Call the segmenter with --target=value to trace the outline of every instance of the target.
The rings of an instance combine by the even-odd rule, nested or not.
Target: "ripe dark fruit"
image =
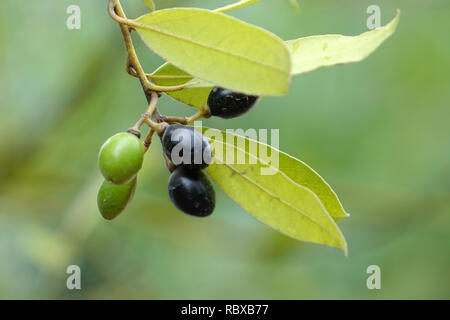
[[[200,217],[205,217],[210,215],[213,211],[215,207],[215,192],[210,182],[201,170],[189,170],[183,167],[178,167],[170,176],[168,184],[168,191],[171,200],[178,209],[189,215]]]
[[[247,112],[254,106],[258,99],[258,96],[247,95],[219,87],[214,87],[212,91],[210,92],[207,103],[211,111],[211,115],[216,116],[227,119],[238,117]]]
[[[131,181],[125,184],[120,185],[116,185],[112,184],[105,180],[98,193],[97,203],[100,212],[105,219],[111,220],[118,216],[126,207],[131,200],[134,194],[136,187],[136,178]]]
[[[202,169],[207,167],[211,161],[212,156],[211,147],[207,139],[198,131],[188,126],[177,124],[173,124],[166,128],[162,137],[163,151],[175,166],[182,166],[191,169]]]
[[[115,135],[108,139],[101,148],[99,155],[99,163],[100,169],[106,180],[115,184],[123,184],[132,180],[141,168],[144,155],[144,149],[142,144],[136,136],[130,133],[124,132]]]

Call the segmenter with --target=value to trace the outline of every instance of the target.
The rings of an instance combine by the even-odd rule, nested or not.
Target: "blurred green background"
[[[450,2],[446,0],[339,0],[299,0],[301,11],[297,15],[288,0],[266,0],[230,14],[266,28],[286,40],[315,34],[338,33],[352,35],[366,31],[367,7],[372,4],[380,5],[383,25],[391,20],[397,8],[403,10],[398,32],[365,62],[320,70],[294,78],[289,94],[280,98],[265,98],[246,116],[230,121],[208,119],[204,125],[221,128],[280,128],[280,148],[311,165],[333,186],[351,217],[339,223],[349,243],[349,258],[336,249],[294,241],[261,224],[241,209],[217,188],[217,209],[209,219],[192,219],[177,211],[170,202],[166,191],[168,175],[157,139],[145,161],[134,200],[126,212],[112,222],[104,221],[96,209],[96,193],[102,179],[97,166],[97,151],[108,137],[131,126],[146,106],[139,84],[124,72],[125,54],[119,29],[106,13],[106,0],[2,0],[0,17],[0,298],[89,299],[123,298],[174,299],[364,299],[412,299],[450,298],[450,107],[450,44],[449,40]],[[190,6],[214,8],[233,1],[155,1],[159,7]],[[82,290],[66,289],[66,267],[73,264],[81,266]],[[164,96],[159,109],[166,114],[190,115],[194,111]],[[66,8],[72,4],[81,6],[82,21],[81,30],[68,30]],[[381,266],[382,290],[368,290],[366,268],[370,265]],[[139,42],[138,50],[147,70],[151,71],[162,62]],[[128,16],[137,16],[147,11],[140,0],[123,0]]]

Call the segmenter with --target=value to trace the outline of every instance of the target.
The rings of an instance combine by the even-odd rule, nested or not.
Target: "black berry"
[[[211,111],[211,115],[216,116],[227,119],[238,117],[247,112],[253,107],[258,99],[258,96],[247,95],[219,87],[214,87],[212,91],[210,92],[207,103]]]
[[[212,156],[211,147],[207,139],[198,131],[188,126],[177,124],[173,124],[166,128],[162,137],[163,150],[168,157],[175,166],[183,166],[190,169],[202,169],[207,167],[211,161]]]
[[[170,199],[178,209],[187,214],[199,217],[205,217],[210,215],[213,211],[215,207],[215,192],[210,182],[201,170],[189,170],[183,167],[178,167],[170,176],[168,184],[168,191]]]

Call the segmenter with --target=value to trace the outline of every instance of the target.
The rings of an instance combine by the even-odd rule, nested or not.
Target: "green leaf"
[[[202,9],[190,8],[172,8],[153,12],[140,17],[135,20],[133,25],[147,46],[169,62],[190,74],[200,79],[217,85],[248,94],[261,95],[280,95],[287,92],[290,84],[291,58],[288,50],[282,41],[276,36],[269,32],[231,17],[224,14]]]
[[[219,8],[213,11],[220,12],[226,12],[244,7],[258,2],[262,0],[242,0],[235,3]]]
[[[373,52],[388,38],[394,33],[398,24],[400,16],[400,11],[398,11],[396,16],[389,24],[361,34],[357,36],[329,35],[313,36],[302,38],[295,40],[285,41],[292,54],[292,74],[295,75],[309,72],[318,68],[331,66],[348,63],[358,62],[366,58]]]
[[[324,244],[342,249],[347,254],[347,248],[346,241],[333,219],[337,220],[347,215],[343,209],[336,195],[325,181],[314,171],[301,161],[262,143],[230,133],[226,133],[216,129],[203,128],[204,135],[209,139],[214,152],[214,161],[206,170],[211,177],[234,201],[260,221],[284,234],[299,240]],[[269,155],[278,152],[280,157],[278,166],[261,155],[261,150],[270,150]],[[234,153],[234,161],[225,161],[229,155]],[[237,164],[240,157],[245,160],[243,164]],[[245,146],[237,141],[245,141]],[[259,153],[252,147],[257,146]],[[229,141],[232,136],[233,142]]]
[[[146,6],[149,8],[153,11],[157,8],[156,7],[153,0],[143,0]]]
[[[159,67],[152,75],[152,80],[155,84],[165,86],[172,86],[184,84],[192,81],[192,86],[178,91],[170,92],[166,92],[167,95],[176,100],[188,105],[199,108],[206,104],[210,92],[214,86],[213,84],[205,82],[195,79],[187,73],[171,64],[167,63]]]

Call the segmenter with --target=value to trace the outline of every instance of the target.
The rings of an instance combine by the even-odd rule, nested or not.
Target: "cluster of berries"
[[[178,209],[187,214],[199,217],[209,216],[213,212],[215,205],[215,193],[211,183],[202,171],[211,162],[212,156],[211,146],[208,141],[202,134],[191,127],[180,124],[165,125],[160,133],[163,150],[171,175],[168,182],[168,191],[170,199]],[[126,207],[133,197],[136,187],[138,173],[142,166],[145,149],[138,136],[131,132],[122,132],[111,137],[101,147],[99,155],[99,166],[105,180],[100,188],[98,195],[98,206],[103,218],[110,220],[119,215]],[[207,104],[211,115],[227,119],[234,118],[246,113],[257,101],[259,97],[242,94],[216,86],[210,93]]]

